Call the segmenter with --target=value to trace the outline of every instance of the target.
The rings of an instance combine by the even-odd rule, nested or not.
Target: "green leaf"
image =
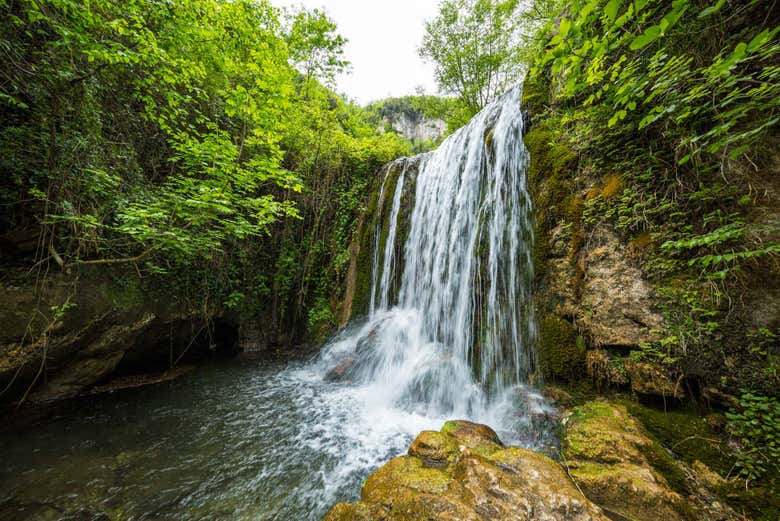
[[[614,22],[617,16],[618,9],[620,6],[622,0],[610,0],[607,4],[604,9],[604,13],[607,18],[608,22]]]
[[[701,19],[712,15],[720,11],[724,4],[725,4],[725,0],[718,0],[715,4],[702,10],[698,15],[698,18]]]
[[[660,37],[662,33],[662,28],[658,25],[654,25],[649,27],[645,30],[643,34],[637,37],[631,42],[630,47],[631,50],[637,50],[642,48],[646,46],[656,40]]]
[[[571,23],[568,19],[564,17],[565,18],[561,18],[559,25],[559,33],[562,38],[566,36],[571,28]]]

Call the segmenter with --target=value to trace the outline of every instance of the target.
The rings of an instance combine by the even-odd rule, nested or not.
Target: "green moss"
[[[578,337],[574,328],[569,321],[548,313],[539,323],[539,347],[537,353],[540,371],[544,377],[572,381],[584,375],[585,361],[585,348],[584,341]]]
[[[705,418],[693,410],[685,410],[665,411],[647,406],[628,400],[621,401],[632,415],[638,419],[649,433],[662,445],[672,450],[681,459],[690,465],[697,459],[715,471],[724,476],[730,471],[733,465],[733,459],[725,456],[730,452],[720,434],[714,431]]]
[[[523,107],[533,113],[541,112],[550,102],[550,94],[549,83],[545,82],[540,75],[528,75],[523,85],[523,92],[522,103]]]
[[[372,264],[374,244],[374,237],[379,211],[378,207],[380,195],[379,191],[381,180],[377,179],[372,190],[365,212],[362,227],[359,232],[358,242],[357,269],[355,287],[355,293],[352,305],[352,317],[364,315],[368,311],[372,278]]]
[[[361,499],[364,501],[381,503],[393,501],[403,489],[407,489],[428,494],[438,494],[445,491],[453,480],[452,476],[443,470],[426,467],[420,458],[406,456],[400,456],[385,464],[368,477],[361,492]]]
[[[699,460],[723,477],[727,476],[732,472],[735,460],[732,451],[723,435],[715,430],[707,419],[692,409],[665,411],[626,400],[621,401],[658,443],[673,452],[675,456],[689,464]],[[767,481],[747,485],[741,480],[733,480],[728,482],[716,492],[736,510],[747,513],[751,519],[764,520],[773,520],[780,519],[780,496],[774,483]],[[648,459],[667,480],[674,486],[678,484],[681,477],[678,470],[669,464],[669,460],[673,460],[663,449],[661,454],[654,452],[647,455]]]
[[[444,468],[457,459],[460,452],[458,445],[453,437],[437,431],[422,431],[414,440],[408,450],[408,455],[420,458],[427,467]]]
[[[488,457],[497,451],[502,449],[503,445],[495,432],[490,428],[484,425],[472,423],[467,421],[457,420],[446,422],[440,431],[441,433],[451,437],[459,444],[484,457]]]
[[[539,122],[525,135],[524,140],[530,155],[530,162],[528,170],[529,185],[533,195],[535,212],[534,219],[535,238],[533,256],[535,270],[537,277],[542,277],[546,271],[546,260],[549,252],[550,230],[561,221],[570,219],[577,214],[581,215],[581,210],[577,211],[576,196],[573,196],[572,180],[577,166],[577,154],[560,133],[550,130],[556,123],[552,121]]]

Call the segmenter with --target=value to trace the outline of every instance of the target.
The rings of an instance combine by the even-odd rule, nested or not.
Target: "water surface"
[[[97,396],[70,402],[41,424],[0,433],[0,520],[89,520],[118,519],[203,520],[207,519],[262,520],[319,519],[335,501],[358,499],[361,481],[388,458],[405,452],[414,434],[425,428],[440,428],[443,419],[373,406],[372,390],[350,383],[325,382],[319,364],[242,361],[236,360],[199,368],[173,382]],[[525,444],[535,444],[536,434],[526,433]]]

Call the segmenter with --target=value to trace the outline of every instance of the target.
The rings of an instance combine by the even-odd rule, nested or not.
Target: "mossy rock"
[[[370,521],[375,518],[375,517],[370,506],[364,503],[338,503],[332,507],[324,517],[324,521]]]
[[[420,458],[426,467],[437,468],[445,468],[456,459],[459,454],[459,448],[455,439],[440,432],[436,431],[422,431],[412,443],[408,451],[409,456]]]
[[[493,429],[485,425],[470,422],[463,420],[447,421],[442,428],[441,433],[453,438],[461,448],[466,448],[479,454],[486,457],[504,447],[500,439]]]
[[[668,488],[667,483],[653,474],[647,467],[625,463],[609,465],[576,461],[569,464],[569,470],[576,482],[580,486],[587,497],[610,512],[632,521],[661,520],[669,521],[689,519],[693,521],[692,513],[682,496]]]
[[[565,419],[565,431],[563,441],[563,455],[573,477],[591,499],[608,510],[631,520],[658,519],[695,519],[692,508],[680,493],[686,493],[686,480],[682,468],[657,441],[646,432],[639,421],[630,414],[624,405],[606,402],[589,402],[574,409]]]
[[[362,520],[405,521],[439,520],[480,521],[487,519],[521,521],[544,519],[551,521],[608,521],[599,508],[582,495],[559,464],[547,457],[527,449],[514,447],[504,448],[495,431],[485,425],[459,420],[445,423],[440,432],[424,431],[415,440],[409,450],[410,455],[395,458],[370,475],[363,486],[360,503],[334,505],[325,517],[326,521]],[[448,464],[445,468],[431,468],[424,459]]]
[[[546,105],[550,104],[550,93],[549,84],[542,80],[539,75],[528,75],[523,85],[523,90],[522,103],[523,107],[533,113],[538,113],[543,111]]]
[[[453,478],[443,470],[426,467],[420,458],[405,456],[400,456],[387,463],[369,476],[363,486],[361,497],[362,501],[391,506],[405,489],[420,493],[432,494],[443,493],[452,482]]]
[[[734,458],[727,456],[730,452],[721,436],[713,427],[707,417],[703,417],[695,410],[683,409],[666,411],[627,400],[619,402],[625,406],[631,415],[638,419],[647,431],[662,445],[669,448],[674,447],[675,452],[681,459],[690,464],[697,460],[719,473],[725,475],[730,471],[734,463]]]
[[[571,381],[579,378],[585,373],[585,343],[579,339],[573,325],[566,320],[552,314],[548,314],[541,319],[539,327],[539,337],[537,357],[540,371],[544,377],[567,381]]]
[[[616,463],[626,463],[641,464],[645,463],[644,449],[653,443],[643,432],[638,422],[629,415],[625,407],[604,402],[590,402],[574,409],[566,424],[566,435],[564,441],[564,454],[567,459],[578,459],[609,464]]]

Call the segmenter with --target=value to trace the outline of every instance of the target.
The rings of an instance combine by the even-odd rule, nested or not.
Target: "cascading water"
[[[525,178],[529,155],[522,141],[524,120],[521,110],[521,90],[518,86],[491,104],[432,153],[391,163],[385,170],[378,198],[368,316],[332,340],[321,352],[316,362],[298,373],[314,382],[328,382],[325,390],[306,400],[316,400],[316,433],[304,428],[298,440],[320,452],[329,452],[336,463],[322,468],[322,488],[311,488],[312,501],[327,505],[340,498],[347,483],[359,483],[369,471],[404,451],[414,436],[424,429],[439,429],[447,419],[466,419],[492,425],[506,442],[542,448],[553,439],[544,419],[549,410],[540,396],[527,386],[534,369],[535,326],[530,291],[533,276],[531,205]]]
[[[363,327],[336,340],[322,355],[325,366],[349,356],[348,378],[371,388],[385,401],[384,405],[430,417],[468,417],[501,423],[495,407],[507,405],[507,393],[527,380],[534,364],[533,349],[535,330],[529,290],[533,277],[531,207],[525,176],[529,156],[522,141],[523,119],[518,86],[479,113],[468,125],[444,142],[440,148],[416,161],[405,159],[386,169],[379,197],[379,210],[391,196],[393,201],[385,222],[386,237],[381,241],[383,219],[377,219],[369,316]],[[401,200],[411,163],[418,169],[408,233],[405,243],[398,245]],[[392,194],[386,193],[393,167],[401,170]]]

